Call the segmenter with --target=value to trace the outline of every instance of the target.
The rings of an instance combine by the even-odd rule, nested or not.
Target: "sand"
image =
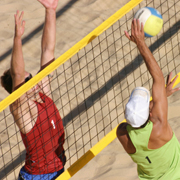
[[[9,68],[10,64],[11,55],[14,32],[14,20],[13,16],[17,10],[21,10],[25,11],[24,18],[26,22],[26,26],[23,43],[23,48],[26,70],[31,72],[34,76],[39,69],[40,50],[42,27],[44,20],[44,9],[40,3],[35,0],[33,2],[28,0],[15,1],[13,0],[0,0],[0,20],[1,24],[0,29],[0,76],[7,69]],[[56,42],[55,57],[58,57],[79,41],[125,4],[129,1],[127,0],[124,1],[120,0],[72,0],[70,1],[60,1],[57,10],[57,36]],[[134,180],[138,179],[136,170],[136,166],[125,152],[123,148],[116,138],[112,143],[105,148],[102,152],[93,159],[80,171],[74,175],[71,179],[76,180],[117,180],[121,179],[126,180]],[[180,92],[177,92],[176,94],[169,98],[169,113],[168,115],[170,123],[178,138],[180,141],[180,123],[178,120],[180,116],[179,108],[180,104],[179,98]],[[0,101],[9,95],[0,86]],[[170,63],[168,66],[169,70],[174,69],[174,65]],[[179,56],[177,56],[175,61],[179,61]],[[174,71],[172,75],[176,75]],[[19,170],[18,167],[16,174]],[[1,139],[3,136],[1,133]],[[179,34],[176,33],[175,36]],[[167,48],[168,48],[169,42]]]

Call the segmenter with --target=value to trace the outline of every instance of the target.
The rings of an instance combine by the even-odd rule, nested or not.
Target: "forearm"
[[[140,25],[140,21],[135,19],[133,19],[131,27],[131,37],[127,31],[125,31],[125,33],[126,37],[131,41],[133,41],[137,46],[144,60],[148,70],[153,78],[152,91],[153,105],[151,102],[150,106],[150,110],[151,120],[155,122],[158,121],[165,122],[167,119],[167,100],[165,88],[165,83],[164,79],[163,74],[159,66],[156,61],[151,52],[145,43],[144,38],[144,33],[143,29],[144,29],[142,22]]]
[[[54,58],[54,53],[56,37],[56,11],[53,9],[46,9],[45,22],[42,38],[42,56],[46,56],[42,58],[43,60],[43,62],[41,62],[41,65],[44,65]]]
[[[150,73],[152,77],[154,82],[163,83],[164,85],[164,79],[163,74],[160,68],[151,52],[144,41],[139,43],[138,42],[137,46],[144,60],[148,70],[149,70]]]
[[[51,63],[54,58],[54,54],[56,38],[56,9],[58,4],[58,0],[38,0],[45,8],[46,13],[45,14],[45,21],[42,38],[42,43],[41,64],[40,70],[44,69],[45,67]],[[51,75],[53,74],[52,72]]]
[[[14,75],[19,75],[24,76],[24,71],[25,67],[24,62],[22,48],[22,42],[21,37],[19,37],[15,36],[14,39],[13,48],[11,62],[11,73],[14,77]]]

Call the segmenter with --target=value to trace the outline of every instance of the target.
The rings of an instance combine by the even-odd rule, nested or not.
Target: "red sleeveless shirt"
[[[37,106],[38,110],[38,116],[35,124],[31,131],[26,134],[21,133],[22,138],[25,146],[26,148],[26,153],[25,168],[28,173],[33,174],[43,174],[52,173],[57,171],[63,168],[63,163],[61,159],[60,158],[65,155],[64,154],[63,143],[64,145],[64,130],[62,120],[56,106],[52,100],[52,99],[41,93],[39,93],[40,96],[43,102],[44,103],[41,103],[35,102]]]

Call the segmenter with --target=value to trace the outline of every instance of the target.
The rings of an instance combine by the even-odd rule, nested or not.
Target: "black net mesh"
[[[70,59],[55,70],[54,76],[51,82],[51,96],[62,118],[65,135],[65,139],[64,148],[67,160],[65,168],[68,168],[92,147],[103,137],[119,124],[124,118],[124,107],[127,102],[132,89],[138,86],[144,86],[151,91],[152,79],[135,45],[128,40],[124,34],[124,30],[130,31],[133,17],[136,11],[142,7],[147,6],[154,7],[162,14],[164,22],[162,30],[156,37],[150,38],[146,38],[146,42],[161,68],[165,78],[172,70],[174,75],[180,71],[180,65],[179,56],[180,46],[179,42],[180,36],[179,30],[180,24],[180,2],[177,0],[170,1],[162,0],[157,1],[149,0],[145,0],[124,16],[109,28],[97,37],[93,37],[93,40]],[[20,169],[24,164],[25,156],[26,152],[24,147],[18,127],[15,124],[8,107],[0,113],[1,138],[0,141],[1,145],[0,156],[0,179],[17,179]],[[52,137],[49,141],[53,141]]]

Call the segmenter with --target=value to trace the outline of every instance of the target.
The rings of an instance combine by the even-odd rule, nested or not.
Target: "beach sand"
[[[10,67],[10,63],[14,31],[14,15],[16,10],[25,11],[24,18],[26,22],[25,32],[23,36],[23,50],[26,70],[35,75],[39,69],[40,65],[39,63],[41,50],[40,46],[41,42],[42,29],[44,20],[44,9],[40,3],[35,0],[31,1],[27,0],[16,1],[12,0],[0,0],[0,20],[1,24],[0,29],[0,76],[7,69]],[[60,1],[57,10],[57,28],[55,56],[56,58],[60,56],[84,37],[119,9],[129,1],[127,0],[124,1],[120,0],[72,0],[70,1]],[[117,139],[116,139],[106,147],[103,151],[94,158],[83,168],[70,179],[75,180],[117,180],[121,179],[126,180],[138,180],[136,166],[130,158],[125,152],[123,148]],[[168,98],[169,102],[169,114],[168,112],[169,121],[180,142],[180,110],[179,112],[180,102],[179,98],[180,92],[179,92]],[[9,95],[7,94],[1,86],[0,89],[0,101]],[[169,70],[174,68],[171,62],[168,66]],[[16,173],[18,174],[20,168],[19,166]],[[179,56],[177,56],[175,60],[179,60]],[[24,150],[23,145],[21,146],[22,150]],[[174,71],[172,75],[176,75]],[[1,130],[4,128],[1,125]],[[11,177],[8,178],[12,180]]]

